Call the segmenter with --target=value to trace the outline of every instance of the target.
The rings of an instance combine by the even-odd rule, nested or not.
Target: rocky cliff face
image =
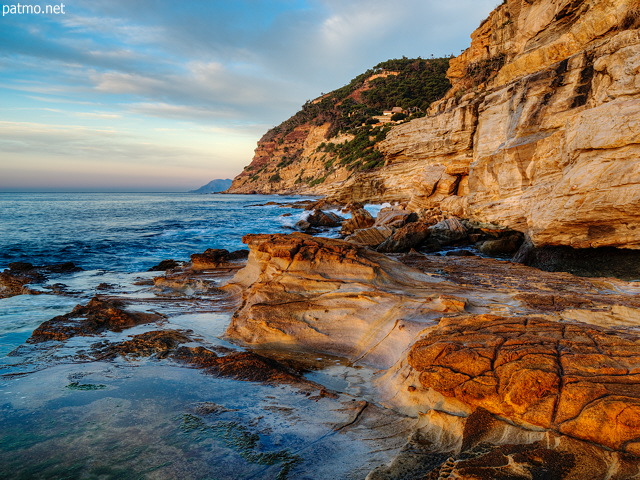
[[[502,225],[527,233],[536,246],[567,245],[579,248],[608,246],[640,249],[640,229],[637,224],[640,197],[640,85],[637,74],[640,64],[640,3],[636,0],[507,0],[473,33],[471,47],[450,62],[448,76],[453,86],[445,98],[432,106],[427,116],[393,127],[376,147],[384,154],[385,165],[358,175],[346,174],[325,179],[322,184],[299,192],[327,194],[340,201],[402,201],[415,210],[437,207],[450,214]],[[311,167],[311,156],[305,169]]]

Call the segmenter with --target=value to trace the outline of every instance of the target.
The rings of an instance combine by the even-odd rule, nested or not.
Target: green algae
[[[102,384],[81,384],[78,382],[73,382],[64,387],[70,390],[89,391],[102,390],[107,388],[107,386]]]
[[[197,433],[197,440],[203,440],[203,434],[220,442],[226,447],[236,452],[242,458],[249,463],[267,466],[281,465],[280,470],[275,480],[286,480],[291,470],[303,459],[286,449],[269,452],[260,452],[260,436],[236,421],[220,421],[210,425],[206,424],[202,418],[192,414],[183,414],[180,427],[183,432]]]

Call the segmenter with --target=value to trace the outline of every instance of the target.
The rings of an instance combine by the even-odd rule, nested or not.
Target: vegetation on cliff
[[[375,146],[386,137],[391,125],[425,115],[431,103],[443,97],[452,86],[446,76],[450,58],[416,59],[403,58],[382,62],[350,81],[347,85],[305,103],[300,111],[284,122],[268,131],[260,140],[252,163],[235,180],[230,192],[255,192],[268,193],[288,191],[292,192],[315,187],[329,180],[344,179],[359,171],[373,169],[384,165],[384,157]]]
[[[329,138],[339,133],[352,133],[375,116],[382,115],[384,110],[398,107],[411,112],[416,116],[423,114],[432,102],[442,98],[451,86],[446,76],[450,58],[421,59],[410,59],[403,57],[382,62],[353,79],[346,85],[313,101],[307,101],[299,112],[281,124],[268,131],[261,141],[268,141],[286,136],[296,127],[305,123],[320,125],[329,122],[331,126],[325,138]]]

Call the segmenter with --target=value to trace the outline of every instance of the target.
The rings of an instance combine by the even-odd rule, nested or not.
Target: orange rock
[[[408,355],[408,362],[418,373],[422,386],[525,426],[542,427],[617,450],[635,452],[640,441],[640,383],[635,375],[630,375],[622,362],[629,360],[626,352],[616,355],[617,345],[628,348],[640,346],[640,340],[628,334],[622,339],[617,332],[586,325],[556,323],[534,317],[503,317],[488,315],[447,318],[423,339],[415,343]],[[600,353],[606,348],[611,354]]]

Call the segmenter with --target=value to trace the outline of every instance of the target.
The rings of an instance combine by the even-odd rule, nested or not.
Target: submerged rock
[[[137,325],[158,321],[164,317],[155,313],[137,312],[127,310],[122,302],[117,300],[109,300],[96,296],[86,305],[78,305],[70,313],[56,317],[43,323],[35,330],[27,341],[29,343],[37,343],[52,340],[62,341],[75,336],[95,335],[107,330],[118,332]]]
[[[72,273],[83,270],[71,262],[46,266],[35,266],[30,263],[24,262],[15,262],[8,264],[9,268],[0,273],[0,298],[6,298],[23,294],[37,294],[41,293],[26,286],[32,283],[40,283],[46,281],[49,274]]]
[[[170,353],[174,352],[180,344],[191,342],[192,340],[188,332],[176,330],[156,330],[132,336],[131,339],[120,343],[115,343],[105,342],[92,345],[94,355],[102,359],[120,356],[140,357],[143,356],[155,356],[159,358],[164,358]]]
[[[321,395],[332,396],[336,395],[325,390],[322,386],[304,379],[300,372],[294,370],[277,361],[250,351],[235,352],[222,355],[201,346],[195,347],[181,346],[172,354],[172,358],[179,361],[207,371],[213,374],[238,380],[258,382],[275,385],[288,384],[307,391],[319,391]]]

